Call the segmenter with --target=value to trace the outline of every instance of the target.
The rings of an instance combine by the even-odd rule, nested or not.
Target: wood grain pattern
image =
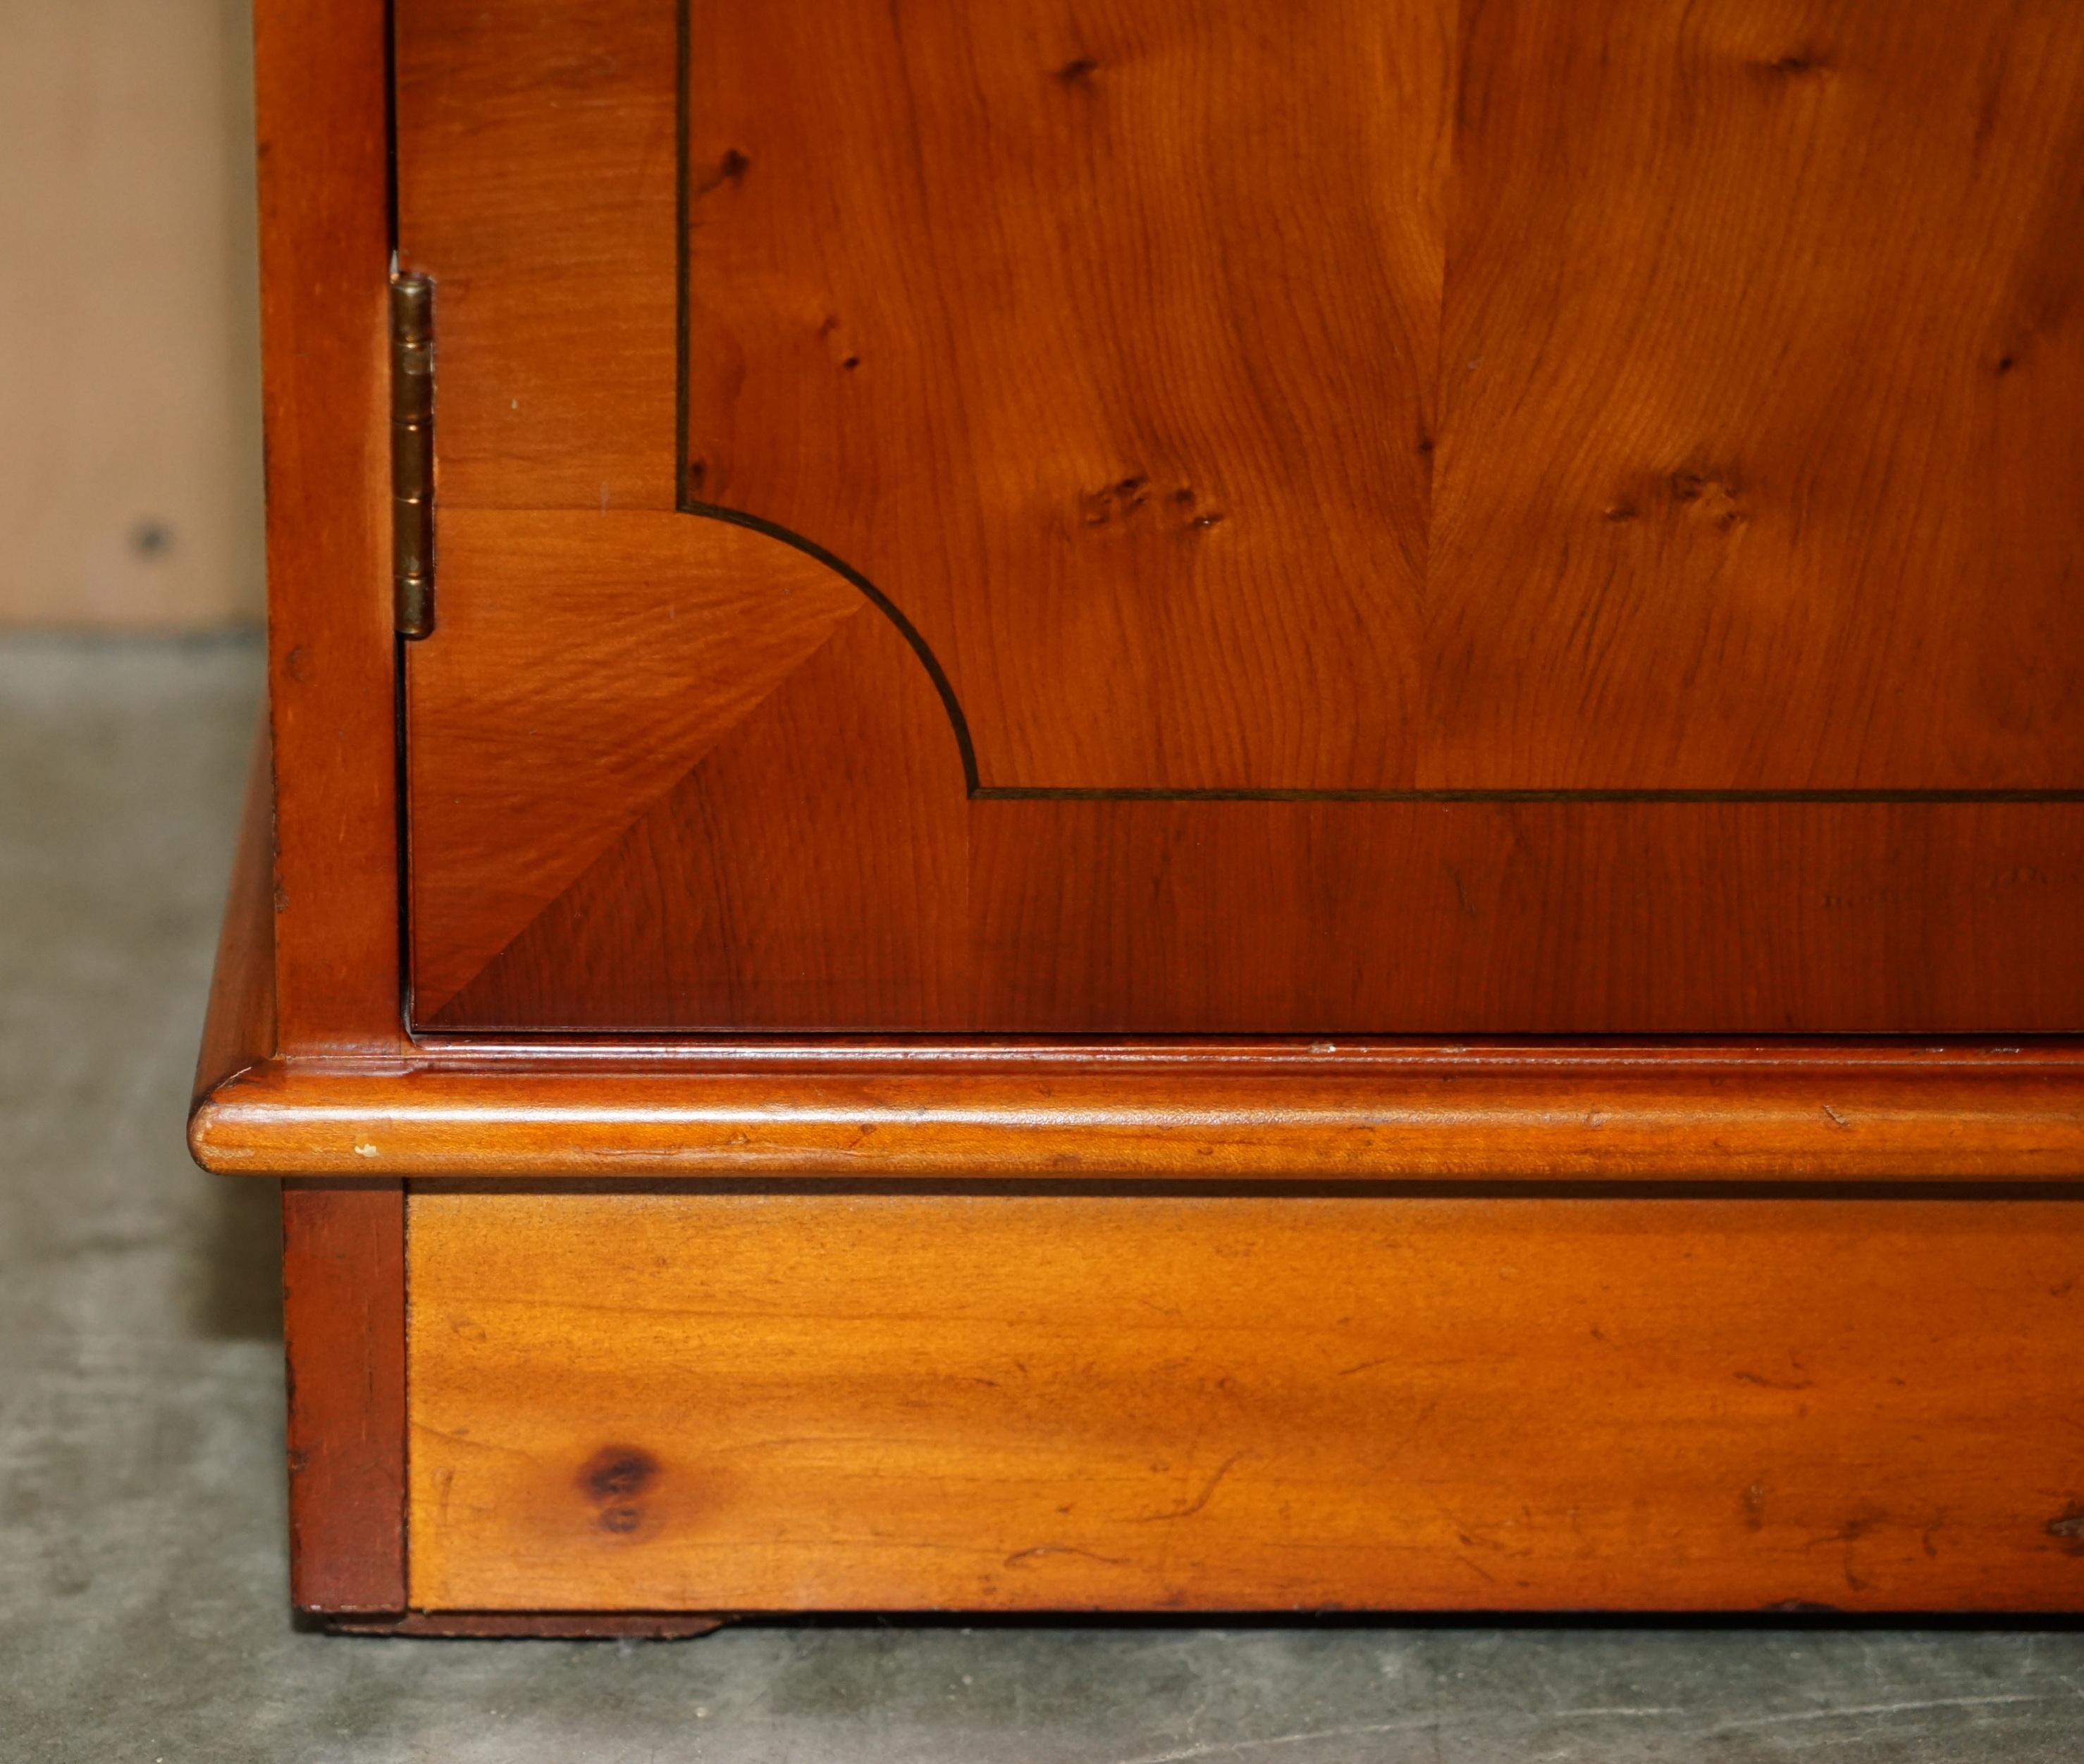
[[[269,1065],[220,1088],[197,1116],[192,1143],[205,1166],[231,1173],[435,1175],[489,1178],[846,1176],[961,1182],[1006,1178],[1318,1181],[1677,1178],[1775,1182],[2073,1180],[2084,1177],[2084,1066],[2075,1047],[1931,1049],[1908,1045],[1307,1047],[1294,1044],[822,1046],[755,1042],[664,1049],[638,1044],[437,1045],[419,1064],[328,1070],[307,1062]]]
[[[389,259],[388,76],[384,9],[362,0],[258,0],[255,8],[270,595],[269,690],[276,825],[273,908],[279,1045],[286,1054],[395,1052],[402,1043],[392,638],[390,625],[386,294]],[[284,1188],[285,1341],[290,1384],[289,1444],[291,1597],[307,1612],[393,1612],[404,1609],[404,1200],[399,1184],[366,1180]]]
[[[497,920],[511,940],[438,1007],[423,999],[417,1020],[431,1028],[800,1030],[1318,1033],[1650,1033],[2065,1031],[2084,1007],[2084,812],[2014,804],[1408,804],[1014,801],[964,798],[958,753],[931,682],[892,623],[870,613],[837,633],[670,786],[609,838],[595,832],[633,792],[574,789],[574,771],[523,761],[553,745],[606,781],[616,723],[525,750],[472,698],[414,774],[452,778],[456,795],[427,806],[428,836],[444,855],[477,833],[485,860],[447,873],[484,880],[484,893],[445,892],[441,919],[485,945],[498,889],[529,879],[512,817],[481,818],[487,769],[547,782],[531,821],[549,837],[562,890],[526,923]],[[522,694],[542,673],[515,658],[516,638],[493,649]],[[801,553],[755,536],[747,565]],[[650,738],[626,749],[654,766],[668,744]],[[442,954],[431,929],[418,938],[430,966]],[[454,757],[485,755],[468,775]]]
[[[938,697],[898,630],[874,612],[847,624],[684,777],[625,829],[443,1010],[420,1020],[443,1028],[527,1021],[536,1000],[560,993],[575,949],[587,968],[591,1014],[557,1025],[586,1029],[650,1026],[662,993],[673,994],[672,1019],[721,1027],[796,1028],[826,1020],[892,1028],[965,1028],[972,1021],[969,928],[961,911],[969,869],[962,767]],[[633,888],[651,907],[627,911]]]
[[[265,711],[256,733],[243,802],[239,830],[212,973],[211,989],[191,1095],[191,1115],[227,1080],[273,1058],[277,1047],[273,911],[273,784]]]
[[[192,1143],[210,1168],[302,1176],[284,1194],[295,1600],[334,1622],[414,1633],[699,1625],[732,1608],[2084,1608],[2074,1402],[2084,1079],[2077,1045],[2021,1032],[2084,1028],[2081,512],[2061,474],[2084,430],[2077,327],[2084,28],[2057,2],[1405,0],[926,8],[664,0],[405,0],[396,10],[399,256],[440,282],[442,621],[407,664],[413,981],[426,1041],[401,1033],[393,662],[384,570],[385,10],[366,0],[263,1],[260,11],[280,859],[272,892],[248,845]],[[1752,1041],[1537,1044],[1467,1035],[1722,1031]],[[1830,1029],[1992,1032],[1964,1045],[1770,1041]],[[695,1029],[732,1038],[625,1044],[502,1032]],[[762,1041],[758,1033],[873,1028],[951,1039]]]
[[[2084,1605],[2084,1472],[2073,1425],[2084,1215],[2066,1203],[803,1198],[415,1192],[412,1203],[413,1601],[424,1609],[2075,1609]]]
[[[287,1052],[395,1052],[402,1042],[393,647],[391,625],[387,307],[389,258],[388,82],[384,9],[366,0],[257,0],[255,6],[269,584],[269,699],[276,780],[276,943],[281,1040]]]
[[[463,0],[411,0],[397,9],[396,88],[400,267],[438,280],[439,499],[443,510],[491,508],[672,511],[679,503],[676,193],[676,0],[506,0],[493,7]],[[434,225],[435,216],[467,216],[468,225]],[[473,374],[465,365],[481,359],[496,370]]]
[[[417,645],[409,704],[409,767],[416,816],[412,867],[415,1012],[432,1021],[500,950],[550,906],[609,845],[815,655],[842,623],[872,612],[859,592],[815,560],[743,528],[659,513],[625,519],[605,531],[587,514],[460,511],[444,514],[441,528],[442,642]],[[549,672],[534,665],[542,626],[554,624],[576,581],[584,583],[589,616]]]
[[[1837,4],[1808,0],[1514,0],[1466,14],[1430,537],[1434,623],[1426,637],[1434,782],[1706,787],[2073,788],[2084,774],[2078,508],[2063,460],[2084,438],[2084,334],[2070,318],[2084,282],[2084,29],[2067,0]]]
[[[903,721],[867,736],[834,714],[858,692],[892,704],[904,658],[896,637],[862,625],[800,683],[642,816],[427,1025],[639,1033],[650,1028],[1070,1033],[1609,1034],[2066,1032],[2084,1011],[2084,856],[2077,813],[2003,806],[1523,804],[1448,812],[1437,806],[1268,804],[969,803],[924,788],[936,752],[953,769],[925,683],[913,677]],[[806,764],[805,701],[832,741],[821,765]],[[836,670],[873,641],[886,666]]]
[[[1307,4],[1272,31],[1250,6],[901,11],[848,3],[736,11],[689,0],[684,70],[667,5],[418,1],[400,16],[401,250],[443,285],[443,519],[475,560],[446,591],[457,619],[412,656],[416,1020],[431,1029],[1168,1033],[2052,1033],[2084,1028],[2084,746],[2078,505],[2057,480],[2084,431],[2076,197],[2084,32],[2054,0],[1903,14],[1874,0]],[[727,550],[741,607],[776,596],[775,638],[728,694],[731,732],[681,759],[659,707],[711,697],[737,614],[685,651],[672,611]],[[882,611],[785,669],[816,558],[874,585]],[[1330,793],[1323,800],[1203,801],[1195,791]],[[698,511],[773,523],[765,550]],[[656,651],[623,708],[625,657]]]
[[[396,1613],[405,1609],[405,1202],[401,1183],[362,1175],[349,1181],[284,1184],[284,1325],[289,1399],[287,1435],[291,1598],[299,1609],[314,1613]]]
[[[1441,206],[1453,6],[1444,0],[1296,0],[1274,19],[1255,0],[1178,6],[1121,0],[1078,15],[1055,6],[892,9],[875,0],[760,10],[701,3],[691,7],[688,494],[798,531],[853,562],[898,600],[944,665],[969,716],[984,785],[1363,789],[1412,782],[1432,399],[1441,295]]]

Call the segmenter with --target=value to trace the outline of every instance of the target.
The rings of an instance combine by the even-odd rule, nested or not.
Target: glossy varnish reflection
[[[453,620],[409,658],[416,1019],[432,1028],[1618,1033],[2073,1030],[2084,996],[2084,604],[2073,578],[2084,527],[2060,465],[2084,436],[2084,356],[2073,323],[2084,32],[2061,5],[1821,7],[1794,0],[1353,3],[1196,7],[731,8],[629,0],[506,20],[455,0],[422,0],[400,17],[401,251],[442,285],[442,596]]]
[[[878,7],[790,0],[743,19],[703,0],[262,0],[259,12],[270,464],[272,768],[256,770],[189,1131],[210,1168],[284,1177],[294,1595],[327,1624],[414,1634],[693,1634],[733,1606],[2078,1609],[2083,1510],[2072,1423],[2084,1084],[2080,1012],[2077,545],[2078,16],[2065,4],[1733,0]],[[384,528],[383,302],[392,242],[384,31],[396,21],[399,252],[440,283],[438,631],[407,650],[402,774]]]

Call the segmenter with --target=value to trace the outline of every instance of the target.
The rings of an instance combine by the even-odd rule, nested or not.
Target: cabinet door
[[[411,948],[417,1022],[453,1029],[1612,1033],[2080,1030],[2084,1015],[2084,11],[2065,0],[399,0],[400,257],[437,282],[438,625],[407,650]]]

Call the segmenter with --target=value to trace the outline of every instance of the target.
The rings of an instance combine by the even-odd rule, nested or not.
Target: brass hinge
[[[397,275],[390,282],[394,617],[396,633],[409,639],[426,637],[434,628],[434,507],[433,282],[423,275]]]

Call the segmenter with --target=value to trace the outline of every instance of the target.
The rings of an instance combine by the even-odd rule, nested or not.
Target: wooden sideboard
[[[866,0],[262,0],[257,7],[271,566],[270,700],[190,1130],[208,1168],[284,1178],[294,1600],[335,1626],[443,1633],[684,1633],[732,1613],[813,1609],[2084,1609],[2084,16],[2062,0],[1350,0],[868,4]]]

